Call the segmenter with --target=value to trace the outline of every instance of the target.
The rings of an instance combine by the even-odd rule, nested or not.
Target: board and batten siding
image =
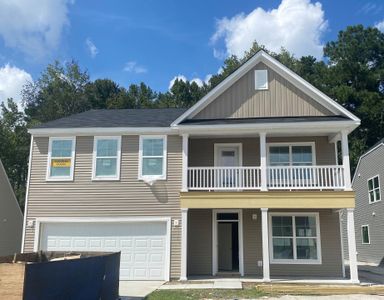
[[[155,216],[170,217],[174,219],[181,219],[179,195],[181,187],[182,162],[181,147],[181,137],[172,135],[168,136],[167,143],[167,179],[158,181],[151,187],[138,179],[139,149],[139,135],[134,135],[122,136],[121,153],[121,169],[119,181],[92,181],[92,166],[93,136],[82,136],[76,138],[76,146],[74,180],[70,182],[46,182],[48,145],[49,139],[45,137],[35,137],[32,150],[32,157],[27,216],[27,221],[42,217],[108,217]],[[181,238],[181,227],[171,225],[171,268],[170,272],[171,278],[179,278],[180,270]],[[26,228],[24,252],[33,251],[34,241],[34,228]]]
[[[251,70],[220,95],[211,103],[192,118],[195,119],[206,119],[237,118],[264,117],[278,117],[301,116],[330,116],[334,114],[316,101],[300,90],[291,83],[263,63],[260,63]],[[255,70],[264,69],[268,70],[268,90],[255,90]]]
[[[270,264],[270,268],[271,276],[277,278],[280,276],[299,276],[342,277],[342,271],[341,246],[340,237],[339,214],[330,209],[316,210],[288,210],[271,210],[268,212],[319,212],[322,262],[321,264]],[[188,275],[205,275],[212,274],[212,210],[198,210],[190,209],[189,214],[188,243],[191,243],[188,248]],[[262,265],[257,263],[262,261],[261,213],[259,209],[244,209],[243,214],[244,272],[246,276],[262,276]],[[252,218],[253,213],[257,215],[256,220]],[[234,201],[236,201],[235,194],[234,195]]]
[[[353,182],[353,188],[356,194],[356,204],[354,213],[355,217],[356,249],[358,254],[358,261],[374,263],[377,264],[384,263],[384,190],[384,146],[382,145],[363,157],[362,157]],[[371,204],[369,203],[368,188],[368,179],[379,174],[381,197],[382,200]],[[370,244],[362,244],[361,225],[369,225]],[[348,258],[348,249],[346,223],[346,212],[343,212],[344,246],[345,257]]]
[[[243,151],[242,155],[243,161],[243,166],[260,166],[259,139],[258,137],[248,138],[191,138],[189,142],[189,166],[191,167],[214,166],[214,143],[242,143],[242,147]],[[322,165],[336,165],[335,152],[335,147],[333,143],[329,143],[327,137],[321,136],[316,137],[267,137],[267,143],[290,143],[315,142],[316,162],[313,164]]]

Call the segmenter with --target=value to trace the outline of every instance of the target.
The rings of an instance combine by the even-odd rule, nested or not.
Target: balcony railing
[[[272,167],[268,167],[267,169],[268,189],[342,189],[345,187],[344,172],[343,166],[276,166]]]
[[[260,173],[260,167],[190,167],[188,170],[188,184],[189,190],[256,190],[261,188]]]
[[[345,183],[344,170],[343,166],[269,166],[267,169],[266,183],[267,189],[282,190],[300,189],[307,190],[314,189],[318,190],[329,189],[345,189]],[[188,167],[188,190],[260,190],[262,185],[261,180],[261,167]]]

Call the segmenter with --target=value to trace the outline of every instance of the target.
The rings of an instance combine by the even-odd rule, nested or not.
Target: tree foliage
[[[384,34],[375,28],[365,28],[361,25],[347,27],[344,31],[340,31],[336,40],[328,42],[324,49],[324,58],[321,62],[310,56],[297,58],[283,48],[276,54],[255,42],[249,51],[245,52],[243,57],[230,56],[224,62],[220,72],[212,76],[209,81],[202,86],[190,81],[176,80],[170,90],[165,92],[156,92],[144,83],[130,85],[126,88],[109,79],[99,79],[91,81],[87,71],[80,68],[77,62],[73,61],[63,64],[56,62],[48,66],[37,80],[25,86],[23,93],[24,112],[19,111],[15,102],[11,99],[5,104],[1,104],[0,127],[0,155],[21,204],[23,204],[27,172],[27,164],[29,144],[29,137],[26,128],[38,123],[45,122],[91,109],[153,108],[160,107],[190,107],[247,61],[257,52],[262,49],[359,117],[362,121],[361,126],[350,135],[352,165],[356,164],[358,157],[368,148],[384,136]]]

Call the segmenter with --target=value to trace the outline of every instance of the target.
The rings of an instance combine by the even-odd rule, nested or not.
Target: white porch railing
[[[261,185],[260,178],[260,167],[188,167],[188,186],[189,190],[255,190],[260,189]]]
[[[345,185],[344,170],[343,166],[273,166],[269,166],[267,169],[268,189],[344,189]]]
[[[276,190],[305,189],[345,189],[345,179],[343,166],[267,166],[267,188]],[[188,167],[188,190],[261,190],[261,167]]]

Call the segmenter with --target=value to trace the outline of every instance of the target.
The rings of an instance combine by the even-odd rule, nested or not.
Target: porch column
[[[350,272],[350,278],[353,283],[359,283],[358,274],[357,264],[356,247],[355,233],[354,216],[354,208],[347,208],[347,225],[348,247],[349,252]]]
[[[181,231],[182,229],[181,236],[181,267],[180,280],[182,281],[186,281],[187,279],[187,240],[188,212],[188,208],[182,208],[181,211]]]
[[[181,191],[183,192],[187,192],[188,190],[188,147],[189,135],[187,134],[183,134],[182,137],[182,187]]]
[[[342,133],[342,137],[341,141],[342,145],[342,151],[344,175],[345,185],[346,190],[351,190],[351,184],[350,165],[349,153],[348,140],[348,134],[346,130],[344,130],[340,133]]]
[[[266,149],[266,134],[265,132],[261,132],[259,133],[260,141],[260,165],[261,171],[260,169],[261,175],[260,174],[261,181],[261,191],[267,191],[267,168]]]
[[[266,282],[270,282],[270,268],[269,251],[268,230],[268,208],[261,208],[261,212],[262,218],[261,223],[262,221],[262,245],[263,265],[263,281]]]

